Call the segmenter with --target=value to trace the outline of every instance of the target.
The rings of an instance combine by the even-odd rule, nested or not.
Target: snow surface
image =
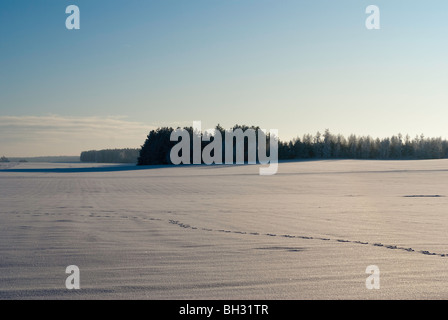
[[[278,174],[271,176],[258,176],[259,166],[194,166],[140,167],[121,165],[22,163],[0,164],[0,299],[444,299],[448,298],[448,160],[402,161],[379,161],[331,160],[280,163]],[[65,268],[70,265],[78,265],[81,276],[81,290],[67,290]],[[380,270],[380,289],[366,290],[366,268],[375,264]]]

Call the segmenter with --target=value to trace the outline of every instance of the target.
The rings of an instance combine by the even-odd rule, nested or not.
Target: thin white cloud
[[[0,116],[0,154],[12,156],[64,155],[76,155],[84,150],[110,148],[140,147],[150,130],[154,129],[154,126],[134,121],[130,121],[123,117],[112,116],[108,117],[71,117],[55,115],[45,116]]]

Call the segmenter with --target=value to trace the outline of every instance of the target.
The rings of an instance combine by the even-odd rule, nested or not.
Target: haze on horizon
[[[212,1],[194,0],[108,2],[104,1],[19,1],[0,2],[0,142],[0,154],[11,157],[77,155],[83,150],[113,148],[133,148],[141,146],[150,130],[160,126],[190,126],[194,120],[201,120],[205,129],[221,124],[225,129],[237,124],[256,125],[268,129],[278,129],[281,141],[327,129],[334,133],[364,135],[382,137],[403,134],[448,138],[446,126],[448,94],[448,44],[446,40],[448,2],[440,0],[429,3],[422,1],[308,1],[286,0],[281,2],[269,0]],[[65,7],[75,3],[81,11],[81,30],[65,29]],[[376,4],[381,9],[381,30],[365,29],[365,7]]]

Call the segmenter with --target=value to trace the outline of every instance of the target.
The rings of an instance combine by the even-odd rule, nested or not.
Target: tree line
[[[448,158],[448,141],[441,138],[427,138],[421,135],[411,139],[408,134],[404,137],[400,134],[385,138],[373,138],[369,136],[359,136],[352,134],[346,138],[340,134],[334,135],[327,129],[323,134],[318,131],[315,135],[307,134],[289,141],[279,141],[278,150],[278,160],[299,159],[381,159],[385,160],[392,159],[435,159]],[[170,127],[164,127],[150,131],[140,150],[137,163],[139,165],[171,164],[170,157],[170,150],[178,141],[171,141],[170,137],[174,129]],[[249,128],[258,131],[259,127],[240,125],[235,125],[231,130],[240,128],[244,131]],[[190,142],[194,133],[192,127],[184,127],[190,134]],[[225,131],[219,124],[216,128],[223,135]],[[202,142],[201,151],[206,145],[210,142]],[[247,155],[247,143],[244,151]],[[269,144],[267,140],[267,149],[269,149]],[[223,147],[223,159],[224,157],[224,145]]]
[[[171,127],[163,127],[155,130],[151,130],[146,140],[141,148],[137,164],[139,165],[172,164],[170,157],[171,150],[179,141],[170,141],[171,133],[175,130]],[[203,134],[194,131],[193,127],[184,127],[183,129],[189,133],[190,139],[190,150],[193,150],[193,135],[201,135],[201,154],[203,150],[214,138],[210,136],[210,141],[202,141]],[[243,125],[235,125],[231,130],[241,129],[244,133],[248,128],[258,132],[259,127],[251,126],[251,127]],[[215,128],[221,135],[223,137],[226,130],[218,124]],[[225,162],[225,152],[224,139],[222,139],[222,161]],[[248,153],[248,147],[245,143],[244,150],[244,155],[245,161],[247,161]],[[190,163],[193,163],[193,153],[190,153]],[[256,137],[258,141],[258,135],[256,132]],[[235,161],[235,151],[233,155]],[[269,150],[269,144],[267,148]]]
[[[127,149],[113,149],[95,150],[85,151],[81,152],[80,157],[80,161],[83,162],[109,163],[136,163],[140,153],[140,149],[125,148]]]
[[[346,138],[342,134],[334,135],[327,129],[322,135],[319,131],[314,135],[307,134],[300,138],[293,139],[292,141],[279,143],[279,159],[307,159],[311,158],[326,159],[382,159],[386,160],[395,159],[435,159],[448,158],[448,141],[441,138],[425,138],[423,134],[412,139],[407,135],[404,137],[400,134],[384,138],[373,138],[369,136],[357,136],[353,134]]]

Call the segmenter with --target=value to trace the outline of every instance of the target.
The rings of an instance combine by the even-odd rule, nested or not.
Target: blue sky
[[[0,153],[8,156],[75,155],[83,150],[122,147],[140,147],[150,129],[160,126],[190,126],[194,120],[202,120],[204,130],[219,123],[227,128],[235,124],[258,125],[266,129],[278,129],[281,140],[329,129],[334,133],[366,135],[382,137],[400,133],[404,134],[448,137],[446,124],[448,100],[448,1],[381,1],[343,0],[339,1],[259,0],[136,0],[123,1],[1,0],[0,8]],[[72,4],[78,5],[81,15],[81,30],[65,29],[65,8]],[[377,5],[381,12],[381,30],[365,29],[366,7],[371,4]]]

